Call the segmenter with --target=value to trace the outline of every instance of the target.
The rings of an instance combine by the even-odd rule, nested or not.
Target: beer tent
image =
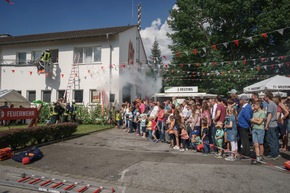
[[[244,90],[245,93],[259,92],[272,91],[283,91],[290,90],[290,78],[288,77],[277,75],[259,82],[249,86],[245,87]]]

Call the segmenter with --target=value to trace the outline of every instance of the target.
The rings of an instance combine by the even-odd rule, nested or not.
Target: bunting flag
[[[167,59],[165,55],[162,57],[165,59]]]
[[[284,29],[280,29],[276,31],[279,32],[282,36],[284,32]]]
[[[12,72],[13,73],[16,71],[13,69]]]
[[[262,36],[266,39],[267,38],[267,34],[266,33],[262,33]]]
[[[212,48],[215,50],[217,49],[215,44],[211,46],[213,47]]]
[[[90,70],[88,70],[88,74],[90,74]]]
[[[64,74],[61,74],[62,79],[64,76]]]
[[[203,47],[202,49],[206,54],[207,50],[206,52],[206,47]]]
[[[235,40],[233,41],[238,47],[239,45],[239,40]]]
[[[194,56],[195,55],[197,54],[197,50],[195,49],[193,49]]]
[[[32,71],[29,71],[29,74],[32,75]]]
[[[253,42],[253,37],[248,37],[247,39],[251,42]]]
[[[228,43],[226,42],[221,44],[225,45],[224,46],[226,49],[228,47]]]
[[[177,52],[177,57],[180,58],[180,54],[181,56],[180,52]]]

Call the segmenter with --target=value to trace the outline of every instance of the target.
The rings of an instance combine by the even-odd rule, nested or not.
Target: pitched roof
[[[0,45],[7,45],[24,43],[41,42],[47,41],[64,40],[79,38],[84,38],[95,37],[104,35],[109,34],[117,34],[132,28],[136,27],[135,25],[131,26],[123,26],[106,28],[102,28],[85,30],[72,31],[60,32],[49,33],[39,34],[26,35],[20,36],[16,36],[6,37],[0,38]]]

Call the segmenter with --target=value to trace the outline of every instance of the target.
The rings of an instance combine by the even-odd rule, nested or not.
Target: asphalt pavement
[[[12,159],[0,162],[0,169],[1,175],[0,179],[4,180],[13,174],[15,180],[17,175],[22,173],[39,175],[48,178],[52,178],[63,179],[106,187],[113,187],[117,192],[128,193],[196,193],[207,192],[218,193],[233,192],[237,193],[248,192],[261,192],[266,193],[285,192],[289,192],[290,188],[290,172],[283,170],[283,164],[286,160],[290,160],[290,156],[289,152],[283,153],[281,158],[277,160],[266,160],[267,164],[257,165],[251,165],[249,160],[239,160],[231,162],[215,158],[212,154],[206,157],[201,153],[195,153],[191,150],[183,152],[169,148],[169,145],[165,143],[156,143],[138,136],[124,132],[120,129],[112,129],[103,131],[80,137],[51,144],[39,147],[45,156],[40,160],[28,165],[23,165],[12,160]],[[0,186],[0,192],[12,193],[24,192],[37,192],[28,190],[15,188],[4,186]]]

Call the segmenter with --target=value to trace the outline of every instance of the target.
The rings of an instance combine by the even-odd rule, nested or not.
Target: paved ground
[[[234,192],[238,193],[243,192],[289,192],[290,186],[289,182],[290,178],[290,173],[269,165],[251,165],[249,161],[242,161],[228,162],[223,159],[217,159],[212,155],[204,158],[201,153],[193,153],[192,151],[180,152],[169,148],[168,144],[162,143],[157,144],[137,136],[123,132],[122,130],[112,129],[81,137],[40,147],[46,157],[36,162],[25,166],[12,160],[7,160],[0,163],[0,170],[2,179],[8,176],[12,173],[28,173],[75,181],[83,181],[86,183],[95,184],[107,187],[114,187],[118,192],[127,193],[157,193],[168,192],[189,193],[210,192],[214,193],[223,192]],[[281,166],[286,159],[290,160],[289,153],[283,153],[281,159],[274,161],[269,161],[270,165]],[[0,185],[0,192],[20,192],[20,190],[6,187]],[[21,190],[24,193],[31,191]]]

